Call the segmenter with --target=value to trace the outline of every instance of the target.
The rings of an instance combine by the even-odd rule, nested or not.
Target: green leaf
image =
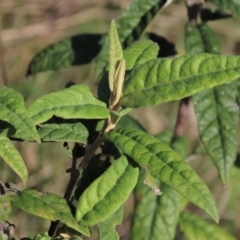
[[[123,96],[121,100],[121,105],[124,107],[134,108],[159,104],[159,103],[172,100],[177,100],[192,95],[197,92],[207,88],[211,88],[217,85],[232,81],[240,76],[240,58],[235,56],[215,55],[203,53],[205,54],[187,55],[173,59],[167,59],[169,58],[151,60],[137,68],[132,70],[127,76],[123,88]]]
[[[40,51],[31,61],[29,65],[28,70],[26,75],[28,76],[34,74],[45,71],[53,70],[54,71],[62,69],[67,68],[73,65],[79,65],[86,64],[92,61],[98,54],[101,48],[100,41],[102,37],[102,34],[80,34],[82,35],[73,36],[64,40],[51,45]]]
[[[40,139],[37,132],[36,128],[32,120],[28,115],[24,105],[24,101],[22,95],[10,88],[4,86],[0,86],[0,106],[1,110],[0,119],[1,120],[5,121],[13,126],[15,129],[14,131],[23,136],[26,136],[26,138],[30,138],[35,140],[40,143]]]
[[[28,177],[28,173],[27,168],[21,156],[17,150],[15,148],[11,142],[7,137],[2,134],[0,134],[0,156],[13,170],[21,179],[23,183],[24,186],[26,182]]]
[[[113,142],[121,150],[130,157],[142,167],[147,166],[153,176],[172,188],[189,200],[204,210],[218,223],[218,213],[215,201],[212,197],[210,191],[198,176],[187,163],[184,162],[178,154],[166,145],[162,143],[158,140],[150,136],[150,135],[139,130],[133,129],[118,128],[106,134],[107,139]]]
[[[141,41],[134,43],[129,47],[123,51],[123,55],[125,60],[126,60],[126,70],[130,70],[138,65],[142,64],[156,57],[158,48],[156,44],[151,41],[147,40],[143,41]],[[99,84],[98,89],[98,94],[99,98],[107,104],[109,103],[110,93],[110,88],[108,82],[108,77],[107,73],[105,73],[102,78]]]
[[[219,175],[222,182],[225,183],[229,177],[233,165],[235,161],[237,151],[238,141],[238,127],[239,109],[235,102],[236,102],[236,90],[235,83],[219,86],[215,88],[204,91],[194,95],[193,98],[195,112],[198,120],[198,126],[200,137],[208,154],[211,158],[216,166],[218,170]]]
[[[204,8],[200,10],[202,11],[200,13],[201,17],[201,20],[205,22],[208,21],[214,20],[218,20],[227,18],[232,17],[231,14],[225,13],[227,12],[220,9],[215,9],[217,8],[211,9]]]
[[[139,172],[139,168],[135,167],[129,163],[126,157],[122,156],[117,160],[98,178],[85,190],[79,199],[77,204],[76,215],[76,219],[81,225],[88,226],[92,226],[98,223],[103,221],[112,214],[126,201],[135,185],[136,185]]]
[[[136,187],[135,196],[137,203],[136,208],[134,213],[133,224],[131,231],[130,240],[137,240],[154,239],[158,240],[160,235],[164,240],[171,240],[174,238],[176,226],[178,222],[181,199],[180,195],[174,190],[167,185],[158,183],[162,192],[163,192],[161,196],[157,196],[152,193],[151,189],[144,184],[143,183],[144,174],[141,171],[139,180]],[[180,148],[183,153],[182,148],[186,149],[186,145],[182,140],[182,138],[176,138],[171,142],[172,137],[172,133],[168,131],[164,131],[157,135],[158,139],[169,145],[170,143],[179,150]],[[185,157],[186,155],[182,156]]]
[[[126,61],[126,70],[130,70],[141,65],[142,64],[148,61],[148,60],[155,59],[157,56],[159,48],[157,44],[149,40],[141,40],[143,41],[138,41],[134,43],[130,46],[124,50],[123,54]]]
[[[184,41],[185,49],[187,54],[192,54],[203,53],[204,51],[204,46],[202,40],[201,34],[200,34],[199,30],[195,24],[191,23],[187,23],[185,26],[185,36]]]
[[[160,187],[162,192],[163,192],[161,196],[157,196],[152,193],[152,191],[149,191],[149,188],[145,187],[145,191],[142,191],[141,195],[138,195],[137,199],[139,201],[136,209],[135,216],[131,233],[130,240],[143,240],[145,239],[158,240],[160,235],[163,240],[171,240],[174,238],[176,226],[178,221],[180,205],[180,200],[181,196],[172,189],[165,184],[161,184]]]
[[[72,215],[70,208],[67,203],[65,199],[55,194],[42,193],[35,190],[26,190],[24,191],[18,191],[16,196],[12,196],[12,205],[24,211],[37,216],[54,221],[59,220],[65,224],[69,227],[87,236],[90,236],[90,232],[89,229],[78,224]]]
[[[113,91],[114,80],[114,76],[117,68],[121,60],[123,60],[123,53],[120,41],[119,42],[118,34],[114,20],[112,20],[109,32],[109,86],[111,91]]]
[[[140,130],[145,131],[145,130],[141,125],[139,122],[132,118],[128,115],[124,115],[124,116],[120,118],[119,122],[117,123],[117,127],[124,127],[135,128]]]
[[[205,23],[202,23],[197,26],[197,27],[201,36],[205,51],[206,52],[214,54],[220,54],[221,52],[221,44],[219,36]]]
[[[42,124],[40,129],[39,130],[39,135],[43,142],[44,141],[57,141],[78,142],[86,144],[88,136],[88,131],[84,125],[80,123],[69,124],[65,123],[67,124]]]
[[[224,11],[227,11],[239,17],[240,15],[240,2],[235,0],[209,0],[213,3],[218,7]]]
[[[210,240],[208,239],[215,240],[236,240],[236,239],[220,227],[215,224],[213,224],[197,216],[190,213],[184,212],[180,214],[180,227],[181,229],[184,233],[187,239],[188,240]]]
[[[0,223],[6,221],[11,211],[10,198],[10,196],[5,194],[3,195],[0,194]]]
[[[120,225],[122,223],[123,215],[123,207],[120,207],[116,212],[111,215],[105,220],[99,224],[99,236],[100,240],[119,240],[119,236],[117,232],[115,231],[116,225]]]
[[[48,94],[39,98],[32,103],[27,109],[29,116],[31,116],[35,124],[37,124],[45,122],[54,116],[60,117],[66,119],[76,119],[74,118],[83,119],[100,119],[109,117],[109,112],[104,103],[94,98],[91,92],[87,86],[83,85],[74,85],[69,88],[53,93]]]
[[[132,0],[127,7],[123,13],[115,20],[120,43],[125,47],[129,46],[132,42],[139,39],[144,30],[154,17],[157,13],[166,3],[170,3],[172,1],[162,0],[144,0],[146,1],[138,0]],[[96,76],[101,76],[108,62],[108,45],[109,47],[108,39],[105,39],[105,42],[97,58],[97,63],[95,73]]]
[[[238,143],[237,138],[237,129],[239,110],[235,103],[236,101],[236,87],[234,81],[233,83],[221,85],[214,88],[205,90],[197,93],[193,96],[194,107],[197,118],[200,137],[208,154],[211,158],[218,169],[219,175],[222,182],[226,183],[236,156]],[[199,31],[199,42],[202,41],[205,51],[211,53],[220,53],[220,41],[217,35],[211,30],[207,24],[203,23],[197,26],[197,30]],[[193,52],[199,50],[192,48]]]

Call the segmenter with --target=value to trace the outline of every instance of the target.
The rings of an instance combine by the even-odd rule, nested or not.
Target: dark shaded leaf
[[[74,36],[65,40],[58,42],[47,47],[41,51],[32,59],[30,63],[26,74],[27,76],[41,72],[46,71],[52,70],[54,71],[66,68],[68,68],[73,65],[80,65],[90,63],[98,54],[101,48],[101,44],[100,41],[103,35],[101,34],[82,34],[80,35]]]

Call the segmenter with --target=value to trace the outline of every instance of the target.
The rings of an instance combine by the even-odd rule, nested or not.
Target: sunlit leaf
[[[5,135],[1,134],[0,135],[0,156],[13,170],[21,179],[24,185],[25,185],[26,182],[28,177],[28,171],[26,166],[21,156],[17,150],[15,148],[11,142]]]
[[[126,62],[126,70],[130,70],[137,66],[142,64],[148,61],[149,60],[153,59],[157,56],[158,46],[154,43],[152,41],[146,40],[142,40],[144,41],[139,41],[134,43],[123,51],[123,55]],[[98,89],[98,95],[100,99],[101,100],[108,104],[110,96],[110,88],[108,82],[108,75],[109,74],[105,73],[102,78],[99,84]]]
[[[162,102],[181,99],[204,89],[209,88],[228,82],[232,81],[240,76],[240,58],[235,56],[215,55],[204,53],[203,54],[187,55],[173,59],[168,58],[151,60],[137,68],[132,70],[127,76],[123,88],[123,96],[121,100],[121,105],[125,107],[134,108],[158,104]]]
[[[126,157],[122,156],[117,160],[98,178],[85,190],[79,199],[77,206],[76,213],[76,220],[82,225],[87,226],[91,226],[103,221],[108,217],[119,209],[122,204],[126,201],[137,182],[139,171],[138,167],[134,166],[128,162]]]
[[[193,97],[194,107],[197,118],[200,137],[208,154],[211,158],[218,169],[220,179],[225,183],[229,176],[233,163],[234,163],[237,150],[237,126],[239,115],[239,110],[235,103],[237,93],[235,83],[232,83],[219,86],[196,93]],[[192,46],[191,53],[197,53],[201,50],[211,53],[220,53],[221,45],[218,37],[209,27],[205,22],[195,27],[195,32],[191,32],[192,36],[187,34],[185,36],[185,42],[188,42],[187,38],[192,39],[194,34],[196,44]]]
[[[42,123],[48,120],[54,116],[60,117],[66,119],[76,119],[74,118],[83,119],[100,119],[109,117],[109,112],[104,103],[94,98],[91,92],[87,86],[83,85],[74,85],[69,88],[53,93],[48,94],[37,99],[32,104],[28,106],[27,111],[34,121],[35,125],[36,124]]]
[[[138,0],[132,0],[127,7],[123,13],[115,20],[118,33],[120,42],[124,48],[130,45],[134,41],[139,39],[144,30],[154,17],[157,13],[166,3],[168,4],[172,1],[162,0],[144,0],[146,1]],[[107,38],[104,44],[97,59],[96,72],[96,76],[101,76],[108,62],[108,46],[109,42]]]
[[[12,200],[12,205],[24,211],[37,216],[54,221],[59,220],[64,223],[69,227],[74,229],[79,232],[87,236],[90,236],[90,232],[89,229],[78,224],[72,215],[70,208],[67,203],[65,199],[55,194],[42,193],[35,190],[27,190],[23,191],[17,191],[17,195],[11,196]]]
[[[142,167],[147,166],[153,176],[169,186],[185,197],[187,199],[206,211],[217,223],[218,221],[218,213],[215,201],[212,197],[210,191],[188,164],[184,162],[178,154],[166,145],[162,143],[158,140],[139,130],[133,129],[118,128],[106,134],[107,139],[113,142],[121,150]]]
[[[208,239],[215,240],[236,240],[236,238],[235,238],[228,233],[221,227],[215,224],[213,224],[197,216],[190,213],[184,212],[180,214],[180,222],[179,220],[181,230],[183,231],[185,236],[186,236],[187,240],[210,240]]]
[[[26,138],[30,138],[35,140],[40,143],[40,139],[39,137],[35,126],[32,120],[28,115],[24,105],[24,101],[22,96],[17,92],[10,88],[4,86],[0,86],[0,109],[1,107],[0,119],[12,125],[17,133],[23,135],[21,136],[26,136]]]
[[[117,31],[116,26],[114,21],[112,21],[111,24],[109,32],[109,86],[111,91],[113,91],[114,80],[114,76],[119,63],[123,58],[123,54],[121,44],[119,40]]]
[[[141,171],[139,180],[135,189],[136,207],[134,213],[133,224],[131,229],[130,240],[143,240],[147,239],[158,240],[160,235],[164,240],[172,240],[175,234],[176,226],[178,222],[181,199],[181,196],[174,190],[165,184],[158,183],[162,192],[163,192],[161,196],[157,196],[153,194],[150,188],[143,184],[144,175]],[[166,131],[157,135],[158,139],[166,144],[170,145],[174,145],[177,149],[181,149],[181,152],[186,151],[186,146],[182,139],[183,138],[176,138],[171,144],[172,132]],[[181,157],[186,157],[186,153]]]
[[[134,43],[124,50],[123,55],[124,53],[124,58],[126,61],[126,70],[130,70],[148,61],[157,57],[158,51],[159,49],[157,44],[149,40],[141,40],[143,41],[138,41]]]

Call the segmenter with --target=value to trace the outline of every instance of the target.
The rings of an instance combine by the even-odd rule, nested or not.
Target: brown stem
[[[197,24],[197,20],[199,12],[202,6],[202,3],[197,3],[196,0],[186,0],[186,4],[188,12],[188,16],[189,22],[191,22],[196,25]]]
[[[76,164],[77,158],[75,157],[73,157],[72,164],[73,168],[74,168],[71,174],[69,182],[64,195],[64,197],[68,203],[71,199],[74,188],[80,176],[80,172],[79,172],[78,168],[86,168],[89,162],[94,154],[98,148],[103,142],[105,139],[103,136],[103,132],[99,134],[99,135],[93,144],[86,153],[76,169],[76,165],[74,166],[75,162]],[[61,222],[58,219],[57,221],[51,222],[51,224],[48,232],[49,236],[54,237],[57,235],[59,227]]]
[[[185,97],[187,98],[184,98],[180,101],[179,106],[177,119],[174,131],[174,137],[179,137],[183,136],[185,128],[186,119],[188,115],[188,110],[189,112],[188,106],[190,101],[190,97]]]

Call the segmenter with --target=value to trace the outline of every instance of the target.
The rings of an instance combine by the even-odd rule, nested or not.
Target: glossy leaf
[[[15,148],[11,142],[5,135],[1,134],[0,135],[0,156],[13,170],[21,179],[24,185],[25,185],[26,182],[28,177],[28,171],[26,166],[21,156],[17,150]]]
[[[12,205],[24,211],[37,216],[54,221],[59,220],[65,224],[69,227],[87,236],[90,236],[90,232],[89,229],[78,224],[72,215],[70,208],[67,203],[65,199],[59,196],[54,194],[42,193],[35,190],[27,190],[23,191],[18,191],[16,196],[12,196]]]
[[[194,107],[197,118],[200,137],[208,154],[211,158],[218,169],[219,175],[222,182],[225,184],[231,171],[231,168],[235,160],[237,149],[237,129],[239,110],[235,103],[236,101],[236,89],[235,84],[233,81],[232,83],[219,86],[196,93],[193,97]],[[205,51],[211,53],[220,53],[220,41],[217,35],[211,30],[207,24],[203,23],[197,26],[200,38],[199,42],[202,41]],[[195,51],[198,52],[199,48]]]
[[[235,0],[226,0],[228,1],[222,0],[209,0],[213,3],[218,7],[223,10],[226,11],[227,11],[239,17],[240,15],[240,2]]]
[[[39,135],[43,142],[44,141],[59,141],[64,142],[62,141],[73,142],[86,143],[87,141],[88,135],[88,131],[84,125],[80,123],[70,124],[65,123],[67,124],[43,124],[39,130]]]
[[[79,199],[77,204],[76,215],[76,219],[81,225],[88,226],[92,226],[98,223],[103,221],[117,210],[119,209],[122,204],[126,201],[137,182],[139,172],[138,168],[131,165],[128,161],[126,157],[122,156],[117,160],[98,178],[85,190]]]
[[[207,21],[218,20],[227,18],[232,17],[231,14],[229,14],[224,11],[220,9],[210,9],[204,8],[200,10],[202,11],[200,13],[201,17],[201,20],[206,22]]]
[[[6,221],[11,211],[10,198],[10,196],[6,194],[2,195],[0,193],[0,223]]]
[[[105,220],[99,224],[99,239],[102,240],[119,240],[119,236],[117,232],[115,231],[116,225],[120,225],[122,223],[123,215],[123,207],[120,207],[116,212],[111,215]]]
[[[129,4],[123,13],[115,20],[118,33],[120,42],[124,48],[130,45],[134,41],[139,39],[144,30],[151,21],[155,16],[160,9],[166,4],[170,3],[172,1],[162,0],[144,0],[146,1],[138,0],[132,0]],[[96,76],[101,76],[108,62],[108,39],[105,39],[105,42],[101,50],[99,55],[96,60],[97,60],[96,71]]]
[[[189,200],[204,210],[218,223],[218,213],[215,201],[212,197],[210,191],[188,164],[184,162],[178,154],[166,145],[162,143],[158,140],[139,130],[133,129],[119,128],[106,134],[107,139],[113,142],[121,150],[142,167],[147,166],[153,176],[172,188]]]
[[[118,37],[118,34],[114,20],[113,22],[112,20],[109,32],[109,86],[111,91],[113,91],[114,79],[114,77],[115,73],[120,61],[123,60],[123,54],[121,44]]]
[[[131,71],[131,72],[126,78],[123,88],[123,96],[121,100],[121,105],[124,107],[134,108],[158,104],[165,101],[176,100],[192,95],[197,92],[207,88],[211,88],[217,85],[232,81],[240,76],[240,58],[233,56],[206,54],[187,55],[173,59],[167,59],[169,58],[161,59],[151,60],[137,68]]]
[[[40,139],[33,121],[32,120],[28,115],[24,105],[24,101],[22,95],[10,88],[4,86],[0,86],[0,109],[1,107],[0,119],[10,124],[15,128],[14,131],[23,136],[26,136],[26,138],[30,138],[35,140],[40,143]]]
[[[41,72],[50,70],[54,71],[62,69],[67,68],[73,65],[79,65],[86,64],[92,61],[98,54],[101,48],[100,41],[102,37],[102,34],[81,34],[64,40],[51,45],[42,50],[32,59],[27,72],[27,76]]]
[[[126,70],[130,70],[148,61],[157,57],[158,51],[159,49],[157,44],[149,40],[141,40],[143,41],[138,41],[134,43],[124,50],[123,55],[124,53],[124,58],[126,61]]]
[[[150,188],[143,184],[144,175],[141,171],[140,177],[138,183],[136,187],[135,196],[137,202],[134,214],[133,223],[131,230],[130,240],[137,240],[154,239],[158,240],[160,235],[164,240],[171,240],[174,238],[176,226],[178,222],[181,199],[180,195],[174,190],[167,185],[158,183],[162,192],[163,192],[161,196],[157,196],[153,194]],[[172,137],[172,133],[168,131],[161,133],[157,136],[159,140],[169,145],[171,142]],[[186,145],[181,138],[176,138],[172,143],[176,148],[181,149],[186,149]],[[186,155],[182,156],[185,157]]]
[[[228,233],[221,227],[215,224],[213,224],[197,216],[187,212],[183,212],[180,216],[180,222],[179,220],[181,230],[183,231],[185,236],[186,236],[187,240],[210,240],[208,239],[215,240],[236,240],[236,238],[235,238]]]
[[[100,119],[109,117],[109,112],[104,103],[94,98],[91,92],[87,86],[83,85],[74,85],[69,88],[53,93],[48,94],[37,99],[32,104],[28,106],[27,111],[34,121],[35,124],[37,124],[45,122],[54,116],[60,117],[66,119],[76,119],[74,118],[83,119]]]

